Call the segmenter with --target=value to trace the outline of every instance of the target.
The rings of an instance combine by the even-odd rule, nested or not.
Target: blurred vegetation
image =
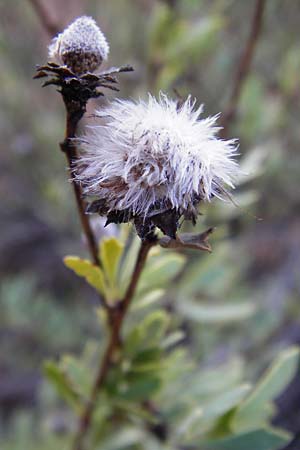
[[[268,0],[262,32],[250,73],[242,92],[236,117],[229,134],[240,139],[241,163],[246,174],[241,180],[234,197],[239,206],[215,202],[202,208],[196,231],[203,231],[208,225],[217,227],[212,239],[213,255],[191,252],[176,254],[164,250],[152,255],[140,285],[126,330],[127,353],[108,381],[96,412],[90,448],[110,450],[206,449],[245,450],[298,449],[300,429],[299,351],[292,345],[300,343],[299,307],[300,225],[299,83],[300,51],[299,31],[300,1]],[[35,65],[46,61],[49,39],[29,2],[10,2],[3,0],[0,4],[0,82],[0,128],[2,137],[0,147],[1,238],[0,243],[0,330],[1,344],[0,367],[0,443],[3,450],[67,449],[80,403],[86,399],[101,351],[105,329],[94,290],[63,265],[64,254],[86,255],[70,187],[66,180],[65,159],[57,147],[64,130],[64,110],[59,96],[51,89],[44,90],[32,79]],[[179,0],[175,2],[143,0],[70,0],[63,2],[48,0],[46,4],[54,19],[63,26],[82,12],[93,15],[108,38],[111,48],[110,65],[133,64],[136,72],[121,79],[121,96],[137,98],[162,89],[172,94],[174,87],[183,96],[190,94],[205,104],[205,113],[211,115],[223,110],[227,104],[238,59],[248,34],[255,1],[227,0]],[[159,422],[168,423],[168,441],[161,441],[141,424],[154,420],[139,406],[150,399],[161,406]],[[94,225],[99,239],[112,234],[123,244],[129,228],[119,230],[111,225],[105,230],[101,219],[95,219]],[[122,290],[130,274],[136,243],[134,239],[126,260],[122,259],[121,279],[115,288]],[[41,369],[46,359],[45,372],[52,383],[46,383]]]

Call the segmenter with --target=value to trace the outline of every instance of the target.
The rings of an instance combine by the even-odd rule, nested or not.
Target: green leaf
[[[246,319],[253,315],[255,311],[255,307],[251,302],[218,304],[204,303],[205,302],[198,303],[186,300],[183,302],[177,302],[177,310],[185,317],[194,321],[206,324],[223,323],[239,321]]]
[[[132,363],[133,365],[137,365],[137,366],[146,364],[149,362],[156,361],[160,358],[162,354],[161,349],[160,349],[156,347],[150,347],[140,352],[133,358]]]
[[[163,88],[167,88],[183,73],[193,60],[198,63],[201,58],[209,53],[213,49],[217,42],[217,35],[223,24],[222,18],[218,15],[214,15],[208,18],[203,19],[195,23],[190,23],[186,21],[178,19],[173,10],[165,5],[157,5],[154,12],[150,25],[149,44],[149,55],[150,65],[155,68],[159,68],[156,81],[156,87]]]
[[[139,373],[152,372],[157,373],[164,368],[162,357],[162,350],[157,347],[151,347],[140,352],[136,354],[132,361],[131,372],[135,373]]]
[[[171,40],[169,45],[165,54],[166,62],[173,62],[177,60],[183,60],[187,63],[190,63],[192,58],[197,58],[197,62],[205,54],[207,54],[216,44],[218,31],[222,28],[223,22],[219,16],[213,16],[202,19],[193,25],[187,23],[185,31],[181,33],[180,37],[176,40],[175,39]]]
[[[222,415],[227,412],[240,403],[246,396],[250,392],[251,386],[247,384],[244,384],[221,394],[219,394],[210,400],[200,406],[203,410],[203,414],[204,418],[216,418]]]
[[[180,34],[181,24],[176,18],[173,11],[166,4],[160,3],[156,5],[149,24],[149,32],[148,37],[149,51],[150,59],[155,60],[163,58],[166,46],[172,39],[176,39]]]
[[[189,269],[184,274],[178,287],[178,297],[188,298],[190,296],[196,295],[200,292],[215,297],[219,297],[223,298],[229,290],[232,290],[232,284],[236,281],[238,273],[231,255],[232,254],[230,246],[226,243],[220,243],[214,250],[212,254],[201,256],[203,257],[197,259],[193,264],[189,265]]]
[[[47,361],[44,365],[43,369],[45,374],[47,378],[56,389],[60,396],[66,400],[73,407],[78,410],[80,405],[79,399],[80,397],[78,393],[74,387],[70,379],[66,373],[52,361]]]
[[[68,256],[64,258],[64,263],[67,267],[75,272],[79,276],[85,278],[87,282],[99,292],[103,295],[106,295],[107,289],[105,282],[103,273],[101,269],[90,262],[89,260],[80,258],[75,256]]]
[[[227,362],[215,368],[202,369],[202,371],[195,376],[194,371],[186,380],[186,389],[184,393],[187,397],[196,399],[198,403],[202,403],[217,395],[230,390],[234,388],[237,384],[241,384],[244,378],[244,369],[242,361],[236,357],[235,359],[231,359]],[[221,372],[222,376],[219,376]]]
[[[281,352],[281,353],[272,365],[262,377],[252,392],[237,409],[233,417],[231,425],[233,430],[238,431],[256,427],[261,420],[260,411],[264,414],[264,408],[274,399],[279,395],[290,382],[297,372],[299,368],[299,348],[294,347]],[[265,415],[271,410],[265,409]]]
[[[141,442],[143,436],[141,432],[138,428],[135,428],[127,426],[125,429],[120,428],[116,430],[103,441],[95,447],[95,450],[122,450],[135,449],[137,444]]]
[[[144,334],[143,344],[147,347],[155,345],[159,345],[162,339],[166,332],[168,326],[170,322],[170,317],[165,311],[161,310],[157,310],[148,315],[143,321],[140,326],[143,328]]]
[[[176,331],[170,334],[165,338],[162,340],[161,344],[161,348],[166,349],[175,345],[179,343],[184,339],[186,335],[183,331],[179,330]]]
[[[157,392],[161,385],[161,380],[158,376],[152,375],[144,375],[143,373],[143,377],[139,377],[135,380],[131,380],[128,384],[121,385],[118,393],[121,398],[130,401],[142,401],[150,398]]]
[[[116,283],[120,259],[123,251],[123,244],[119,240],[114,237],[110,237],[112,238],[103,239],[100,244],[100,256],[103,267],[104,272],[107,280],[112,287],[115,287]]]
[[[222,439],[213,440],[199,443],[199,444],[203,450],[277,450],[281,448],[290,441],[291,437],[288,433],[270,428],[262,428],[247,432],[235,435]]]
[[[196,424],[200,421],[203,415],[203,410],[200,408],[196,407],[192,409],[192,410],[184,419],[181,423],[180,422],[174,431],[174,434],[173,439],[175,443],[178,439],[187,438],[189,434],[189,430]]]
[[[184,69],[184,66],[181,60],[177,60],[165,66],[161,69],[156,82],[156,86],[160,88],[160,89],[167,90],[176,80],[180,76]]]
[[[220,427],[221,419],[235,407],[240,404],[250,390],[251,386],[245,384],[230,389],[209,397],[204,401],[199,402],[202,412],[201,422],[195,423],[186,430],[191,440],[203,434],[203,430],[210,430],[210,436],[213,437],[220,436],[221,431]],[[228,430],[228,421],[227,423],[227,432]]]
[[[159,345],[166,332],[168,326],[170,322],[170,317],[164,310],[158,310],[151,313],[140,323],[130,330],[125,342],[125,353],[131,357],[132,357],[138,353],[142,350],[148,349]]]
[[[142,292],[159,288],[165,286],[169,281],[175,277],[182,268],[185,262],[185,257],[181,255],[174,253],[168,253],[164,252],[154,256],[150,257],[146,266],[142,274],[138,287],[138,295]]]
[[[139,310],[145,308],[147,308],[157,302],[162,298],[165,293],[165,289],[154,289],[145,294],[141,294],[140,297],[138,295],[135,299],[135,301],[132,307],[132,310]]]
[[[67,374],[69,379],[72,383],[77,392],[84,396],[88,396],[90,392],[92,381],[92,374],[88,367],[83,363],[86,361],[83,361],[70,355],[64,355],[61,360],[60,366],[63,372]]]

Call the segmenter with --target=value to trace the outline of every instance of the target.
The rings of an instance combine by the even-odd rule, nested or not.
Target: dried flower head
[[[224,198],[225,186],[233,187],[233,180],[239,168],[234,158],[236,152],[236,144],[234,140],[224,141],[216,137],[219,128],[214,125],[218,116],[199,119],[204,107],[195,108],[195,102],[189,98],[181,105],[161,93],[158,101],[150,95],[147,102],[136,102],[117,100],[110,104],[104,112],[98,112],[97,116],[106,118],[105,124],[91,127],[85,137],[81,139],[82,154],[77,163],[77,178],[82,184],[84,193],[96,199],[90,206],[90,211],[108,216],[108,222],[126,222],[133,219],[140,237],[146,237],[157,226],[167,235],[175,237],[180,217],[196,221],[198,205],[200,201],[209,201],[214,197]]]
[[[61,65],[65,65],[75,73],[80,74],[87,72],[94,72],[101,64],[103,60],[106,60],[109,52],[109,46],[105,37],[96,23],[91,17],[83,16],[78,18],[53,40],[49,47],[49,56],[50,60],[56,62]]]

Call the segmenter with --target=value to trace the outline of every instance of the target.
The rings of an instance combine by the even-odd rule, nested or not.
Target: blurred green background
[[[237,359],[245,364],[248,378],[255,380],[280,349],[300,342],[300,182],[299,122],[300,102],[300,0],[268,0],[266,6],[263,27],[249,75],[243,88],[235,120],[230,127],[229,136],[239,138],[242,165],[247,173],[236,190],[235,198],[241,208],[216,201],[203,209],[197,225],[199,231],[208,226],[218,227],[211,240],[214,250],[212,255],[189,253],[191,267],[176,283],[176,297],[171,287],[164,303],[178,318],[186,333],[186,344],[206,368]],[[86,251],[74,206],[73,193],[67,180],[66,163],[58,145],[64,134],[64,109],[60,98],[53,88],[41,89],[39,82],[32,79],[36,64],[46,63],[50,38],[29,0],[0,0],[0,197],[1,201],[0,274],[0,441],[7,442],[11,436],[20,434],[20,444],[8,448],[24,450],[23,433],[35,433],[35,424],[57,430],[63,427],[68,414],[64,408],[52,407],[54,400],[42,381],[41,366],[45,358],[67,352],[80,353],[87,339],[100,337],[94,307],[97,301],[95,293],[63,266],[62,257],[68,253],[84,255]],[[179,0],[175,2],[147,0],[43,0],[51,20],[62,28],[82,13],[94,16],[110,43],[111,53],[106,67],[133,64],[135,72],[122,76],[120,97],[138,98],[163,90],[174,96],[174,87],[183,97],[190,94],[205,105],[205,115],[213,115],[225,109],[231,92],[238,59],[248,36],[255,0]],[[300,382],[298,378],[278,400],[277,424],[294,432],[297,436],[287,449],[298,450],[300,440]],[[94,223],[98,236],[119,233],[113,224],[104,230],[102,220],[95,218]],[[90,105],[89,116],[97,105],[105,104],[105,98]],[[115,94],[108,93],[107,98],[113,98]]]

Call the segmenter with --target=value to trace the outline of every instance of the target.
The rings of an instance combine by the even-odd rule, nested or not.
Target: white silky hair
[[[161,93],[158,100],[149,94],[148,101],[139,101],[115,100],[106,109],[96,112],[96,116],[105,118],[105,125],[89,126],[85,136],[80,139],[81,155],[77,163],[77,180],[82,183],[85,194],[105,199],[110,211],[130,209],[133,214],[145,217],[156,201],[181,211],[194,210],[195,195],[206,201],[210,201],[213,196],[221,198],[227,187],[234,188],[234,179],[240,170],[235,159],[237,152],[237,140],[222,140],[217,137],[217,133],[220,129],[215,125],[219,115],[202,119],[203,105],[196,109],[196,101],[189,98],[181,105]]]
[[[93,18],[87,16],[83,16],[78,18],[67,27],[64,31],[54,38],[48,48],[49,52],[48,55],[50,60],[63,64],[63,55],[68,52],[89,53],[99,55],[103,61],[107,59],[109,52],[109,45],[104,35]]]

